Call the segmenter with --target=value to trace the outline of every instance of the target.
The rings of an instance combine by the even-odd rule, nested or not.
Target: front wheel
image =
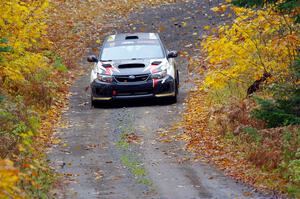
[[[167,104],[173,104],[177,103],[177,94],[174,95],[176,96],[166,98],[165,100]]]
[[[177,103],[177,100],[179,88],[179,75],[177,70],[176,77],[176,78],[174,82],[175,86],[175,96],[169,97],[165,99],[165,103],[166,102],[169,104],[173,104]]]
[[[91,108],[95,108],[97,104],[96,105],[96,101],[92,99],[92,96],[90,101],[91,105]]]
[[[90,105],[91,103],[91,108],[97,108],[98,106],[98,102],[95,100],[93,100],[93,95],[91,92]]]

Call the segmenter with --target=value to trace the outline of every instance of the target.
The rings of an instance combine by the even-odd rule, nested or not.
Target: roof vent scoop
[[[127,36],[126,35],[125,40],[138,39],[140,38],[137,36]]]

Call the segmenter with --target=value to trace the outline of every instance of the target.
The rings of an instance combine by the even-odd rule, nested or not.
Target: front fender
[[[94,71],[94,68],[91,72],[90,77],[90,83],[92,84],[97,77],[97,72]]]

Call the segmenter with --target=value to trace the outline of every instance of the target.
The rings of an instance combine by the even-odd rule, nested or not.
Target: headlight
[[[167,76],[167,70],[164,70],[154,73],[151,75],[152,79],[161,79]]]
[[[113,77],[109,75],[107,75],[97,74],[97,79],[102,82],[111,83],[113,81]]]

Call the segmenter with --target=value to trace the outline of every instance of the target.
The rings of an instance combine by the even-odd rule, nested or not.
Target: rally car
[[[107,36],[104,41],[98,57],[94,55],[88,56],[87,61],[95,63],[91,73],[90,81],[91,87],[91,102],[92,106],[101,101],[107,101],[121,99],[150,98],[163,98],[171,103],[175,103],[177,99],[179,80],[179,74],[176,65],[175,59],[179,54],[175,51],[168,51],[162,42],[158,34],[154,33],[137,33],[133,34],[119,34]]]

